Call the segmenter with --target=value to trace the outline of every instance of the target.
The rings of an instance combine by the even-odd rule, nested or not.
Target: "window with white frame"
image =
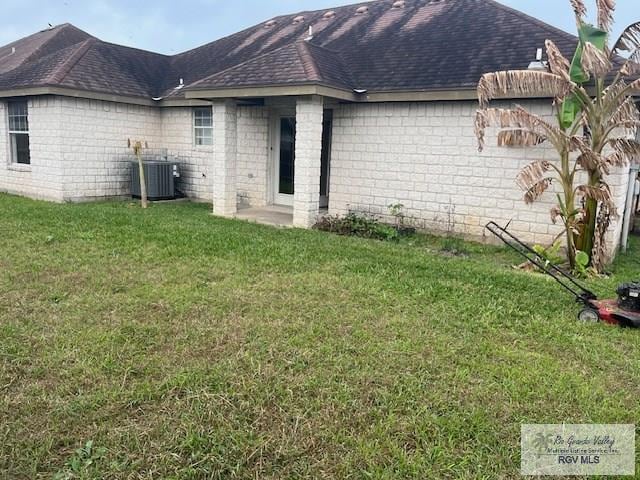
[[[30,165],[29,123],[28,120],[28,105],[26,100],[22,101],[10,101],[8,104],[8,120],[10,141],[11,157],[12,163]]]
[[[213,145],[213,119],[212,108],[208,107],[198,107],[194,109],[193,117],[194,119],[194,138],[196,146],[208,146]]]

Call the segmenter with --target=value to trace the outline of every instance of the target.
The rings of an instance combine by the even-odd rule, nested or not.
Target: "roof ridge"
[[[305,74],[309,80],[317,81],[321,81],[324,79],[313,55],[308,46],[308,42],[303,40],[295,43],[296,49],[300,60],[305,71]]]
[[[285,45],[261,54],[234,65],[189,84],[186,88],[192,87],[206,80],[212,79],[218,76],[245,65],[267,56],[285,49],[295,47],[295,45],[289,44],[285,44]]]
[[[93,36],[69,23],[65,23],[56,26],[48,30],[55,30],[53,36],[46,41],[41,44],[37,49],[33,51],[31,55],[25,59],[23,63],[27,63],[38,57],[38,56],[46,46],[50,44],[55,38],[59,36],[62,32],[71,28],[78,31],[86,34],[90,38],[94,38]],[[38,33],[48,32],[44,30]]]
[[[164,57],[172,60],[173,56],[141,48],[124,45],[112,42],[105,41],[97,38],[100,44],[110,46],[121,48],[153,55],[158,56]]]
[[[61,83],[67,75],[73,68],[87,53],[92,46],[99,41],[95,37],[91,37],[78,45],[73,53],[53,72],[47,77],[47,82],[57,83]]]

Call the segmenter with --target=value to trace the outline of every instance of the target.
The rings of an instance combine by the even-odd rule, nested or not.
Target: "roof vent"
[[[362,15],[368,13],[369,9],[369,7],[367,6],[362,6],[356,9],[356,15]]]
[[[184,83],[184,79],[182,78],[179,79],[179,85],[173,89],[175,90],[179,90],[183,89],[185,85]]]
[[[264,26],[267,28],[269,28],[275,26],[277,22],[274,20],[270,20],[266,22]]]
[[[404,8],[405,6],[405,1],[403,0],[398,0],[393,3],[392,6],[393,9],[397,9]]]
[[[303,15],[299,15],[293,19],[293,23],[295,24],[299,24],[303,22],[304,22],[305,18]]]
[[[543,48],[538,48],[536,52],[536,60],[530,63],[528,67],[529,70],[538,71],[548,71],[548,63],[543,60]]]
[[[332,10],[324,13],[323,18],[326,19],[330,19],[336,17],[336,12]]]

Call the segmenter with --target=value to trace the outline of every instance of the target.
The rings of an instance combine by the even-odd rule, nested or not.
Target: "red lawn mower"
[[[597,296],[579,283],[574,278],[558,267],[543,260],[535,251],[504,228],[493,222],[486,224],[486,229],[527,260],[551,277],[575,297],[577,302],[584,306],[578,315],[579,321],[587,323],[595,323],[602,321],[608,324],[615,325],[626,328],[640,328],[640,282],[629,283],[621,285],[617,291],[618,299],[599,300]]]

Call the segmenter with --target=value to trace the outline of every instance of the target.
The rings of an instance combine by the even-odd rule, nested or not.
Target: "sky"
[[[166,54],[176,54],[218,39],[279,15],[338,6],[358,2],[356,0],[129,0],[22,0],[13,2],[3,1],[0,18],[0,46],[46,28],[50,24],[70,23],[105,41],[111,42]],[[568,0],[499,0],[503,3],[572,33],[575,31],[575,20]],[[614,34],[619,34],[625,26],[640,19],[640,10],[637,6],[638,0],[617,0],[618,4]],[[595,0],[585,0],[592,14],[595,9]]]

